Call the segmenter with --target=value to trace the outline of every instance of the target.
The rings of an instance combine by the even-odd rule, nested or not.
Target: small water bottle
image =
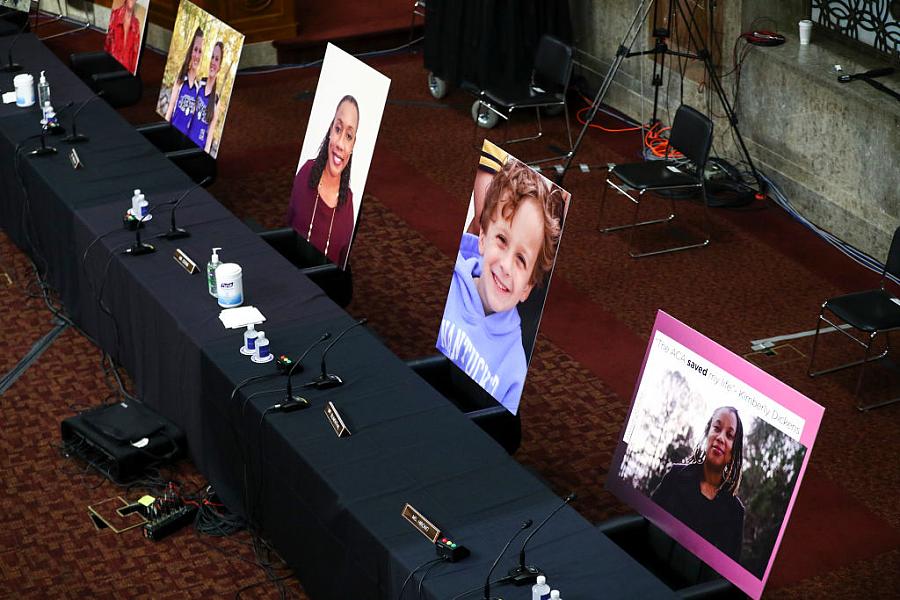
[[[50,103],[51,99],[50,94],[50,87],[45,76],[45,72],[41,71],[38,87],[38,101],[40,106],[44,107],[46,103]]]
[[[57,116],[54,109],[48,100],[42,107],[42,115],[41,124],[44,131],[52,134],[58,131],[59,124]]]
[[[255,356],[256,344],[259,333],[255,329],[255,327],[252,323],[247,325],[247,329],[244,333],[244,344],[240,351],[243,355],[251,356]]]
[[[551,590],[549,596],[550,600],[562,600],[560,594],[561,593],[557,590]]]
[[[255,354],[251,358],[252,361],[258,363],[265,363],[274,359],[274,355],[271,354],[269,346],[269,342],[265,335],[265,331],[259,331],[258,334],[255,345]]]
[[[546,577],[543,575],[538,575],[535,583],[532,588],[532,600],[549,600],[551,591],[550,586],[546,582]]]

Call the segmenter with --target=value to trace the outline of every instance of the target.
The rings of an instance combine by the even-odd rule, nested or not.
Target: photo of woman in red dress
[[[127,0],[117,0],[113,2],[108,31],[104,45],[104,50],[118,61],[132,74],[136,74],[139,55],[149,1]]]

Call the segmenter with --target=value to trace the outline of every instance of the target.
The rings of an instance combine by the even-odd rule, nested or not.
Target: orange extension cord
[[[591,128],[598,129],[605,132],[612,133],[620,133],[636,131],[645,131],[643,138],[643,143],[654,156],[661,158],[680,158],[681,154],[676,151],[669,154],[668,139],[661,135],[672,128],[670,127],[664,127],[658,122],[650,125],[612,129],[593,123],[589,124]],[[584,115],[592,108],[592,102],[587,98],[582,95],[582,99],[587,105],[576,112],[576,120],[582,125],[586,124]]]

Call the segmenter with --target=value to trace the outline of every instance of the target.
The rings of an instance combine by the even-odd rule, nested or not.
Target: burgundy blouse
[[[332,209],[318,196],[316,187],[309,188],[309,180],[314,160],[308,160],[295,176],[287,217],[287,221],[294,230],[338,266],[344,269],[352,237],[354,225],[352,194],[349,190],[347,201],[343,205]],[[310,233],[310,223],[313,227]]]

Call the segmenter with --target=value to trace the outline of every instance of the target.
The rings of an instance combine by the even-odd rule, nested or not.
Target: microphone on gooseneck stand
[[[28,19],[26,18],[25,22],[20,30],[16,34],[8,49],[8,59],[7,64],[0,69],[0,71],[10,73],[19,72],[23,69],[22,65],[14,62],[13,57],[13,49],[16,43],[28,25]]]
[[[40,137],[41,147],[28,152],[28,156],[41,156],[54,154],[58,153],[56,147],[46,145],[46,138],[48,134],[48,129],[46,121],[42,120]]]
[[[171,219],[170,230],[162,235],[167,239],[171,240],[189,237],[190,233],[183,229],[176,226],[176,221],[175,216],[176,210],[180,203],[190,194],[198,188],[206,185],[212,181],[212,177],[208,176],[182,194],[179,198],[172,202]]]
[[[491,575],[501,559],[511,544],[521,532],[530,527],[534,522],[530,519],[526,520],[507,542],[495,560],[490,569],[485,580],[483,600],[492,600],[490,593],[490,579]]]
[[[28,153],[28,156],[44,156],[48,154],[56,154],[56,148],[47,145],[47,135],[61,132],[62,128],[59,126],[58,115],[48,101],[41,109],[41,147],[35,149]],[[71,102],[61,108],[60,112],[64,111],[72,106]]]
[[[69,144],[81,143],[89,141],[88,137],[77,132],[77,117],[86,106],[95,100],[103,96],[107,92],[104,90],[100,90],[93,96],[82,103],[73,114],[71,122],[72,122],[70,135],[66,136],[62,141]]]
[[[302,362],[311,350],[327,339],[331,337],[330,333],[326,332],[308,347],[293,364],[287,375],[286,394],[284,399],[278,407],[280,411],[287,412],[301,408],[307,408],[309,405],[309,401],[303,397],[293,395],[292,390],[292,376],[296,370],[303,370]]]
[[[546,574],[539,568],[531,565],[525,566],[525,550],[528,543],[554,515],[571,502],[575,500],[577,496],[575,492],[571,492],[560,505],[550,512],[546,518],[527,536],[522,545],[519,556],[519,565],[511,569],[508,574],[514,584],[520,586],[535,581],[537,576]]]
[[[136,225],[133,224],[137,214],[126,217],[126,226],[129,228],[134,227],[135,233],[135,242],[131,247],[125,250],[125,254],[128,254],[136,256],[155,252],[155,247],[150,244],[141,242],[141,230],[145,221],[150,219],[155,209],[166,204],[166,203],[151,206],[146,214],[137,219]],[[140,199],[143,200],[143,194],[140,194],[140,190],[135,189],[135,194],[140,195]]]
[[[330,349],[348,332],[358,326],[363,325],[367,322],[367,318],[362,318],[339,333],[331,343],[323,352],[321,362],[321,374],[315,379],[305,384],[304,387],[313,387],[317,389],[326,389],[339,386],[343,384],[342,379],[337,375],[332,373],[328,373],[326,367],[326,357]]]
[[[142,231],[144,221],[151,215],[156,206],[149,209],[147,214],[139,219],[135,232],[135,242],[131,247],[125,250],[125,254],[129,254],[134,256],[152,253],[156,251],[153,245],[147,243],[143,243],[141,239],[141,229]]]

